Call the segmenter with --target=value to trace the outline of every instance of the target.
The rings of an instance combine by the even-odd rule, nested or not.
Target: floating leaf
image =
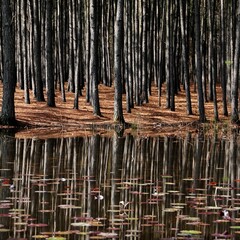
[[[188,221],[194,221],[195,222],[200,221],[200,218],[196,217],[186,217],[184,218],[183,219],[183,220]]]
[[[62,237],[52,237],[48,238],[45,239],[49,240],[66,240],[66,238]]]
[[[205,209],[210,210],[218,210],[222,209],[222,207],[214,206],[206,206]]]
[[[162,211],[167,212],[176,212],[180,210],[176,208],[175,208],[167,208]]]
[[[119,235],[115,233],[111,233],[101,232],[97,235],[107,238],[113,238],[118,236]]]
[[[202,234],[202,232],[197,230],[181,230],[183,231],[179,231],[184,234],[194,235],[198,235]]]
[[[49,237],[48,235],[33,235],[32,238],[39,239],[45,239]]]
[[[10,232],[10,229],[2,228],[0,228],[0,231],[1,233],[6,232]]]
[[[77,227],[88,227],[92,225],[86,222],[77,222],[75,223],[71,223],[72,226]]]
[[[231,229],[235,229],[239,230],[240,228],[240,226],[230,226]]]
[[[169,178],[173,178],[173,176],[169,175],[162,175],[162,178],[168,179]]]
[[[48,226],[48,224],[42,223],[32,223],[27,225],[29,226],[27,227],[44,227]]]
[[[194,179],[192,178],[184,178],[183,181],[194,181]]]

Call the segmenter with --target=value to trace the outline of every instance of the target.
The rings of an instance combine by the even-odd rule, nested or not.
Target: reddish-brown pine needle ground
[[[92,115],[92,108],[90,104],[85,102],[85,91],[79,99],[79,110],[73,109],[74,94],[66,91],[66,102],[62,102],[61,96],[61,92],[56,92],[56,108],[47,107],[46,102],[36,102],[31,91],[31,104],[24,104],[24,94],[22,90],[16,88],[15,99],[16,118],[20,122],[27,126],[15,135],[21,137],[50,137],[73,136],[88,134],[95,132],[99,132],[103,134],[109,133],[113,127],[113,109],[114,91],[113,87],[108,87],[101,85],[99,86],[100,102],[102,117]],[[164,88],[162,95],[160,105],[159,104],[157,89],[153,86],[152,94],[149,98],[149,103],[139,106],[135,106],[130,113],[126,113],[126,106],[125,95],[123,95],[123,99],[124,117],[126,122],[131,124],[131,128],[124,131],[146,136],[147,135],[178,135],[187,131],[195,132],[199,132],[198,115],[197,95],[192,89],[191,93],[192,103],[193,115],[187,115],[186,108],[186,99],[184,89],[175,97],[176,107],[175,113],[166,108],[166,98]],[[206,131],[217,127],[214,123],[213,102],[205,102],[205,109],[208,123],[200,126]],[[218,104],[220,123],[221,128],[235,127],[230,124],[230,117],[223,116],[222,112],[221,89],[218,87]],[[26,124],[31,124],[31,127]]]

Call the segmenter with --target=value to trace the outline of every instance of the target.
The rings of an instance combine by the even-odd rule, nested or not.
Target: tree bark
[[[221,63],[220,61],[221,69],[221,78],[222,94],[223,110],[223,114],[226,116],[228,116],[227,102],[226,94],[227,90],[227,82],[226,63],[226,31],[225,26],[226,28],[225,21],[225,1],[223,0],[221,0],[221,17],[220,15],[221,21]]]
[[[202,123],[206,121],[205,111],[204,104],[203,90],[202,81],[202,66],[201,45],[201,40],[200,21],[200,9],[199,0],[194,0],[195,22],[195,51],[196,71],[196,77],[198,93],[198,99],[199,119],[201,123],[202,121]]]
[[[240,47],[240,4],[238,1],[238,5],[236,13],[236,31],[235,46],[233,69],[233,74],[231,88],[231,121],[234,123],[239,123],[238,106],[238,90],[239,82],[238,84],[239,78],[238,80],[239,74],[239,67]]]
[[[15,47],[13,29],[12,12],[10,4],[10,0],[1,0],[2,18],[2,30],[3,52],[3,93],[2,104],[1,123],[5,125],[15,125],[16,123],[15,112],[14,95],[16,83],[16,79],[15,56]]]
[[[184,19],[183,2],[180,0],[179,0],[180,8],[180,19],[181,37],[182,54],[183,68],[183,73],[185,90],[186,96],[187,110],[187,114],[191,115],[192,113],[192,109],[191,98],[190,89],[189,72],[188,57],[186,43],[186,31],[184,23]]]
[[[93,110],[93,114],[99,116],[101,116],[99,99],[98,86],[98,71],[97,67],[98,55],[98,50],[97,45],[98,37],[97,30],[98,32],[97,25],[97,0],[91,0],[90,3],[90,44],[91,42],[90,51],[90,83],[92,87],[91,89],[91,93]]]
[[[34,39],[33,46],[33,50],[34,68],[34,72],[35,80],[36,92],[35,90],[36,96],[36,100],[40,102],[41,101],[45,101],[43,91],[43,85],[41,69],[41,33],[39,15],[39,3],[36,1],[32,2],[34,3],[30,2],[31,6],[32,5],[33,12],[32,10],[33,16],[33,41]]]
[[[26,18],[27,12],[27,1],[25,0],[21,0],[21,45],[22,63],[23,63],[22,68],[23,75],[24,89],[24,95],[25,103],[29,104],[30,103],[29,90],[28,67],[27,60],[28,62],[27,45],[27,29],[26,31],[27,26],[27,22]]]
[[[122,101],[122,60],[123,40],[123,30],[124,32],[123,25],[123,16],[124,4],[124,0],[118,0],[117,3],[117,8],[115,24],[114,47],[114,68],[115,72],[114,81],[114,88],[115,92],[114,99],[114,122],[116,122],[120,124],[124,124],[125,122],[123,114]]]
[[[52,25],[52,16],[53,4],[53,0],[46,0],[46,43],[45,41],[46,47],[45,45],[46,51],[46,71],[47,91],[47,105],[50,107],[55,107],[55,94],[54,85],[53,58],[53,43],[52,36],[53,32]]]

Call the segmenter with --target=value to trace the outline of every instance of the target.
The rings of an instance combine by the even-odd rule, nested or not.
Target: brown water
[[[194,137],[187,133],[184,138],[158,137],[134,137],[130,135],[123,137],[103,137],[96,135],[89,137],[83,137],[41,140],[35,139],[18,139],[8,136],[3,136],[0,140],[0,175],[1,179],[0,188],[0,239],[47,239],[54,236],[60,239],[223,239],[238,239],[240,227],[240,197],[239,138],[237,134],[224,138],[198,136]],[[224,220],[218,213],[224,208],[228,209],[232,219]],[[123,207],[120,202],[128,203]],[[9,187],[13,184],[14,188]]]

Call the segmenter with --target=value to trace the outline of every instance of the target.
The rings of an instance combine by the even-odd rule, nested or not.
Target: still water
[[[115,135],[111,137],[98,135],[70,138],[48,139],[16,139],[10,136],[0,136],[0,239],[131,239],[238,239],[240,231],[240,175],[239,160],[240,152],[239,137],[236,133],[226,137],[195,135],[187,134],[182,137],[145,137],[128,135],[121,137]],[[229,215],[221,216],[220,212],[225,209]]]

